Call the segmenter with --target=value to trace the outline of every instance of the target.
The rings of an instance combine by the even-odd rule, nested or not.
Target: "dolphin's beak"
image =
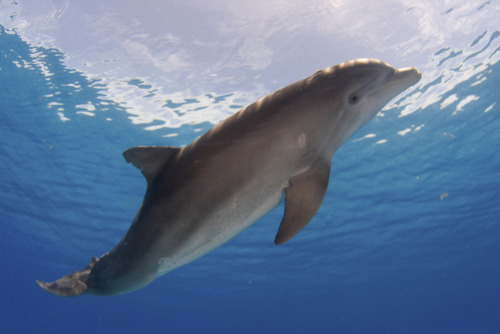
[[[415,84],[420,80],[422,76],[420,72],[417,69],[413,67],[407,67],[409,68],[405,68],[396,70],[395,75],[395,80],[399,82],[399,81],[404,82],[408,85],[405,89]]]

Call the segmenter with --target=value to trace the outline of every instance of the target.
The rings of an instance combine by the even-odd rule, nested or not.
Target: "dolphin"
[[[285,205],[284,214],[275,238],[276,245],[285,243],[301,230],[313,217],[321,204],[329,183],[331,160],[334,153],[349,137],[374,117],[383,106],[400,93],[419,81],[422,75],[414,68],[396,69],[381,61],[372,59],[356,59],[318,71],[309,77],[285,87],[257,101],[224,120],[184,148],[139,146],[128,149],[123,154],[126,160],[141,170],[147,182],[147,189],[141,206],[126,235],[113,249],[99,258],[93,257],[87,267],[51,283],[36,281],[44,289],[54,294],[64,296],[76,296],[87,292],[98,295],[114,295],[134,291],[147,285],[159,276],[190,262],[230,240],[274,208],[284,197]]]

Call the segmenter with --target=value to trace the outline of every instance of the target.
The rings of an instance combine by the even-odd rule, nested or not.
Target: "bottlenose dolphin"
[[[56,295],[73,296],[88,292],[100,295],[113,295],[140,289],[158,277],[201,256],[226,242],[254,223],[277,205],[284,196],[285,203],[284,215],[275,238],[276,245],[289,240],[311,220],[321,204],[329,182],[331,159],[335,151],[355,132],[375,116],[382,107],[397,95],[420,80],[421,74],[414,68],[396,69],[381,61],[370,59],[358,59],[320,70],[307,78],[285,87],[259,100],[226,119],[184,148],[166,147],[133,147],[123,153],[125,159],[140,169],[147,180],[147,190],[141,207],[126,234],[116,247],[99,259],[92,257],[90,264],[85,268],[51,283],[36,281],[42,288]]]

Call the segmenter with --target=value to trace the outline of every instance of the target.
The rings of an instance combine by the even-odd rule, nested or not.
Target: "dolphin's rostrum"
[[[328,185],[332,155],[352,134],[374,117],[383,106],[398,94],[419,81],[421,74],[414,68],[396,69],[381,61],[370,59],[358,59],[318,71],[311,76],[281,89],[257,101],[218,124],[191,144],[181,149],[173,147],[134,147],[124,152],[125,159],[140,169],[147,180],[147,190],[141,207],[127,233],[115,248],[98,259],[94,257],[86,268],[51,283],[37,282],[44,289],[57,295],[74,296],[87,292],[102,295],[110,295],[128,292],[144,287],[160,275],[194,260],[232,238],[270,211],[285,197],[285,211],[275,239],[277,245],[289,240],[311,220],[320,206]]]

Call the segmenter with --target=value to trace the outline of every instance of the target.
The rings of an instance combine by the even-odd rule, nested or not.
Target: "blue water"
[[[334,155],[331,182],[322,207],[312,222],[291,241],[279,247],[272,244],[284,208],[279,207],[235,239],[198,260],[160,278],[141,291],[113,297],[81,296],[77,298],[61,298],[48,294],[37,286],[34,279],[53,280],[87,265],[90,258],[110,250],[125,233],[140,204],[146,185],[140,172],[125,162],[120,152],[135,145],[186,145],[211,126],[208,122],[150,131],[130,121],[125,105],[106,98],[106,84],[64,64],[64,54],[57,49],[27,44],[15,31],[0,28],[0,252],[3,262],[0,278],[0,333],[329,333],[500,333],[500,63],[483,59],[498,59],[498,32],[486,32],[467,42],[463,50],[439,49],[421,70],[428,79],[408,96],[415,98],[409,114],[400,117],[405,105],[394,106],[363,128]],[[444,92],[454,74],[466,75]],[[213,98],[213,105],[224,99],[223,95]],[[95,106],[88,115],[85,106]],[[140,80],[129,84],[141,86]]]

